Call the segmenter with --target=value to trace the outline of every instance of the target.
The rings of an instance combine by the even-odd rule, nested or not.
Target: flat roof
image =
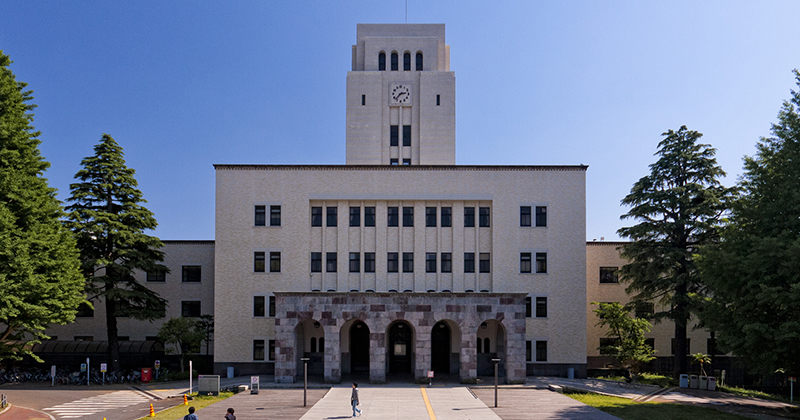
[[[259,164],[213,164],[215,170],[317,170],[321,171],[330,170],[357,171],[584,171],[588,170],[588,165],[343,165],[316,165],[312,164],[300,165],[295,164],[289,165]]]

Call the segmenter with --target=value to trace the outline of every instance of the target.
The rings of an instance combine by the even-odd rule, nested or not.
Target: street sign
[[[259,376],[251,376],[251,394],[258,394],[259,392]]]
[[[160,360],[155,360],[154,368],[155,367],[157,369],[161,368],[160,367]]]
[[[108,372],[107,371],[107,364],[105,363],[101,363],[100,365],[100,369],[102,373]]]
[[[86,372],[87,368],[87,364],[86,363],[82,363],[80,369],[81,372]]]
[[[434,376],[434,371],[427,371],[427,377],[429,378],[433,378]]]
[[[789,377],[788,380],[792,382],[796,382],[796,377]]]

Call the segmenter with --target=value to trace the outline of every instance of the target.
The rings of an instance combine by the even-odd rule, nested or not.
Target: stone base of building
[[[543,376],[564,377],[568,377],[569,370],[571,367],[575,378],[587,378],[587,364],[554,363],[527,363],[527,376]]]
[[[222,377],[226,377],[229,367],[234,367],[234,376],[265,375],[273,375],[275,371],[275,362],[230,362],[228,363],[214,362],[214,374]]]

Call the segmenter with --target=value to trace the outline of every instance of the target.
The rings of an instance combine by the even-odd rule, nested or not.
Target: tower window
[[[326,226],[329,227],[337,227],[337,207],[327,207],[326,210],[327,214],[326,221]]]
[[[388,214],[387,225],[390,227],[397,227],[399,223],[399,211],[398,207],[388,207]]]
[[[475,208],[473,207],[465,207],[464,210],[464,227],[475,227]]]
[[[403,125],[403,146],[411,146],[411,126],[409,125]]]
[[[399,140],[399,126],[397,125],[391,125],[390,128],[390,146],[398,146]]]
[[[403,161],[403,165],[411,165],[411,159],[404,158]]]
[[[398,69],[398,54],[395,52],[394,51],[391,55],[391,70],[393,71],[397,71]]]
[[[441,210],[441,227],[452,227],[452,208],[450,207],[442,207]]]
[[[436,96],[436,106],[440,106],[440,96],[438,93]]]
[[[363,94],[361,96],[361,105],[364,106],[366,105],[366,96],[367,95]]]
[[[350,227],[359,227],[361,223],[360,221],[361,217],[360,207],[350,207]]]
[[[399,165],[399,162],[397,158],[391,158],[390,161],[390,165]]]
[[[378,67],[379,71],[385,71],[386,69],[386,55],[384,52],[380,52],[378,58]]]
[[[423,55],[421,52],[417,52],[416,55],[415,66],[416,64],[416,71],[423,71]]]
[[[406,227],[413,227],[414,225],[414,208],[412,207],[403,207],[403,226]]]
[[[411,57],[410,53],[406,52],[404,55],[403,59],[404,61],[404,71],[410,71],[411,69]]]
[[[475,271],[475,257],[474,253],[469,252],[471,253],[465,253],[464,256],[464,272],[467,273],[474,273]]]

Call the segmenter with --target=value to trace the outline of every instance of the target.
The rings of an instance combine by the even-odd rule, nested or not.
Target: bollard
[[[150,412],[149,417],[155,417],[155,414],[153,405],[151,402],[150,407]]]
[[[184,394],[184,400],[183,405],[188,405],[188,398],[186,394]]]

